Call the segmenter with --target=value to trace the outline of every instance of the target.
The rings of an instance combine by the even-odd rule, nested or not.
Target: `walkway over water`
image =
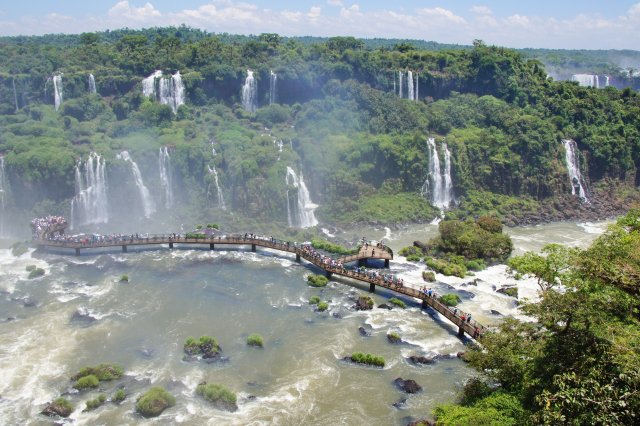
[[[295,254],[297,261],[305,260],[323,270],[328,277],[334,275],[369,283],[369,292],[375,292],[376,285],[394,292],[421,300],[423,308],[430,307],[458,326],[458,336],[468,335],[476,339],[487,329],[475,321],[465,321],[450,308],[439,301],[435,293],[428,295],[412,287],[408,287],[388,279],[382,274],[373,274],[362,271],[358,268],[354,270],[345,268],[346,263],[357,262],[362,265],[368,260],[383,260],[386,269],[393,258],[392,251],[385,246],[368,244],[362,245],[356,254],[333,258],[319,254],[308,245],[300,245],[267,237],[257,236],[251,234],[222,236],[206,235],[196,237],[174,234],[111,236],[104,238],[80,237],[57,237],[53,235],[64,233],[65,225],[50,228],[33,241],[38,247],[47,248],[75,249],[75,255],[80,255],[81,250],[101,248],[121,247],[123,252],[127,252],[129,246],[154,246],[167,245],[172,250],[176,244],[195,245],[209,245],[209,250],[214,250],[216,245],[239,245],[250,246],[253,253],[259,247]]]

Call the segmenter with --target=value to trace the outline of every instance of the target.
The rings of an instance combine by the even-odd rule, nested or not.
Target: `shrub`
[[[104,404],[106,400],[106,395],[102,394],[97,397],[86,402],[86,407],[85,411],[89,411],[97,408]]]
[[[219,230],[219,225],[214,223],[210,223],[206,225],[207,229],[214,229]]]
[[[60,397],[55,400],[45,408],[42,413],[49,416],[53,416],[58,415],[62,417],[68,417],[72,413],[74,408],[73,404],[63,397]]]
[[[31,270],[28,276],[29,279],[38,278],[36,277],[44,276],[45,274],[45,270],[41,268],[36,268],[32,270]]]
[[[196,387],[196,394],[201,396],[206,400],[221,408],[231,411],[235,411],[237,407],[236,403],[237,399],[236,394],[221,385],[202,383]]]
[[[119,403],[125,400],[126,396],[126,393],[124,389],[122,388],[121,388],[117,390],[112,398],[112,401],[116,403]]]
[[[136,409],[143,417],[154,417],[160,415],[165,409],[175,405],[175,398],[164,389],[161,387],[153,387],[139,398],[136,403]]]
[[[191,232],[193,233],[187,233],[185,234],[185,238],[190,239],[205,239],[206,237],[207,236],[203,233],[195,233]]]
[[[392,343],[399,343],[403,340],[401,340],[401,336],[396,332],[389,332],[387,335],[387,339]]]
[[[358,352],[352,354],[350,358],[352,362],[380,367],[384,367],[385,361],[383,357],[371,354]]]
[[[317,250],[323,250],[330,253],[345,255],[356,254],[358,253],[358,249],[349,249],[344,247],[337,244],[332,243],[328,241],[316,238],[313,238],[311,241],[313,247]]]
[[[407,257],[413,255],[418,255],[418,256],[422,255],[422,250],[415,246],[408,246],[403,248],[399,251],[399,255]]]
[[[258,334],[254,333],[248,336],[247,341],[247,345],[251,346],[262,347],[263,347],[264,344],[262,336]]]
[[[506,287],[501,289],[500,288],[499,292],[511,297],[518,298],[518,288],[516,287]]]
[[[422,274],[423,280],[427,282],[435,282],[436,280],[435,272],[431,271],[423,271]]]
[[[91,388],[97,388],[99,384],[99,380],[98,379],[95,375],[91,374],[90,375],[84,376],[78,379],[74,385],[72,386],[75,388],[79,390],[83,390]]]
[[[108,381],[119,378],[123,375],[124,371],[122,367],[112,364],[100,364],[94,367],[85,367],[80,370],[76,375],[72,376],[71,380],[78,380],[84,377],[92,375],[100,381]]]
[[[129,278],[127,274],[123,274],[120,278],[120,282],[129,282]]]
[[[307,277],[307,281],[310,286],[317,287],[323,287],[327,285],[329,281],[330,280],[326,277],[322,275],[315,274],[311,274]]]
[[[420,262],[422,258],[420,255],[416,254],[413,254],[406,256],[407,261],[414,262]]]
[[[389,303],[390,303],[394,305],[403,309],[407,307],[406,306],[405,302],[395,297],[391,297],[393,298],[389,299]]]
[[[438,272],[448,276],[457,276],[461,278],[464,278],[466,274],[466,266],[452,263],[442,259],[430,258],[426,258],[425,263],[431,268]]]
[[[484,269],[487,267],[486,264],[483,259],[473,259],[475,260],[470,260],[465,263],[466,268],[469,270],[475,271],[479,271]]]
[[[312,296],[309,300],[309,304],[316,305],[321,302],[319,301],[321,300],[319,296]]]
[[[217,342],[213,337],[204,335],[197,340],[193,337],[189,336],[185,342],[183,349],[186,354],[191,355],[202,355],[206,357],[210,357],[213,356],[221,351],[221,349]]]
[[[461,301],[460,297],[456,294],[445,294],[445,295],[440,296],[439,301],[447,306],[452,307],[453,307],[460,303]]]
[[[327,302],[319,302],[317,306],[317,311],[322,312],[327,310],[329,305],[328,304]]]
[[[197,230],[201,230],[203,227],[203,225],[199,224],[197,225],[196,225],[195,229]]]

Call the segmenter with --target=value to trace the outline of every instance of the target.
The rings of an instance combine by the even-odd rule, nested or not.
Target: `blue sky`
[[[473,39],[483,39],[486,43],[518,48],[527,47],[601,49],[638,49],[640,45],[640,0],[584,0],[580,1],[470,0],[399,0],[395,1],[299,0],[272,1],[262,0],[88,0],[30,1],[0,2],[0,35],[60,33],[75,33],[126,27],[133,28],[185,24],[210,31],[249,34],[275,32],[284,35],[316,35],[320,36],[351,35],[359,37],[413,38],[449,43],[470,44]]]

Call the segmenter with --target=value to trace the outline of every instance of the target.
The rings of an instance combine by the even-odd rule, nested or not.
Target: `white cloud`
[[[455,14],[451,11],[440,7],[434,8],[423,8],[417,10],[418,14],[431,19],[442,22],[445,21],[451,23],[458,24],[462,24],[466,23],[464,18]],[[431,25],[431,22],[424,22],[428,25]]]
[[[151,18],[160,18],[162,15],[152,4],[147,2],[144,6],[136,8],[131,6],[127,0],[121,0],[108,10],[108,16],[113,19],[122,19],[126,21],[143,22],[148,20]]]
[[[308,17],[312,20],[314,20],[320,17],[321,15],[321,8],[317,6],[314,6],[310,8],[308,13],[307,14]]]
[[[470,9],[472,13],[480,15],[492,15],[492,11],[489,7],[482,5],[477,5],[475,6],[474,6]]]
[[[327,0],[327,4],[328,4],[332,6],[343,7],[343,2],[340,0]]]

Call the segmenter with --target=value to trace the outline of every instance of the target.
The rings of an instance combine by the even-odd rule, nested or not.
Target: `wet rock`
[[[378,305],[378,308],[383,309],[391,310],[393,309],[392,306],[388,305],[385,303]]]
[[[73,406],[69,403],[63,398],[58,398],[58,399],[48,404],[41,413],[52,418],[57,416],[66,418],[71,414],[73,410]]]
[[[342,319],[342,317],[343,317],[341,313],[337,312],[332,312],[332,317],[338,319]]]
[[[150,348],[143,348],[139,351],[142,356],[146,358],[152,358],[154,354],[154,350]]]
[[[495,291],[498,293],[500,293],[517,299],[518,295],[518,291],[517,287],[513,286],[506,286],[500,288]]]
[[[408,425],[405,426],[436,426],[436,423],[426,419],[421,419],[413,421],[412,421],[406,424]]]
[[[468,363],[469,361],[468,357],[466,352],[462,351],[456,354],[456,357],[462,360],[463,361]]]
[[[73,314],[71,318],[71,322],[79,323],[84,325],[88,325],[98,320],[93,316],[85,309],[81,307],[76,310]]]
[[[504,316],[501,312],[492,309],[491,311],[490,311],[492,315],[500,316]]]
[[[415,365],[431,365],[436,363],[437,361],[434,357],[420,356],[416,355],[412,355],[407,358],[409,362]]]
[[[402,397],[404,398],[401,398],[397,401],[391,405],[397,409],[400,409],[405,408],[407,399],[407,398]]]
[[[393,344],[399,344],[403,343],[402,339],[401,338],[398,334],[394,333],[388,333],[387,336],[388,341]]]
[[[26,307],[37,307],[38,303],[37,300],[36,300],[29,297],[23,300],[23,306]]]
[[[458,294],[461,298],[472,299],[475,297],[475,294],[469,291],[463,290],[458,290],[457,292]]]
[[[392,381],[399,389],[407,393],[414,394],[421,391],[422,387],[415,382],[414,380],[410,379],[405,380],[399,377]]]
[[[357,300],[354,308],[359,311],[360,310],[372,310],[373,308],[374,303],[372,298],[368,296],[359,296]]]
[[[363,326],[360,326],[358,329],[361,336],[365,337],[369,337],[371,336],[371,332],[366,330]]]

